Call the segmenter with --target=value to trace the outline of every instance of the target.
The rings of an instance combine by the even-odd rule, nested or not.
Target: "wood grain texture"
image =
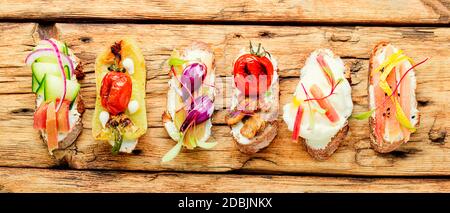
[[[9,168],[0,167],[0,192],[127,192],[221,192],[225,193],[236,192],[271,192],[275,193],[282,192],[378,192],[450,192],[450,180],[444,179],[366,178],[336,177],[292,176],[266,175],[207,174],[171,173],[147,173],[104,171],[87,171]]]
[[[275,173],[304,173],[323,174],[403,176],[432,175],[450,175],[450,152],[448,138],[450,124],[449,99],[445,98],[450,91],[446,84],[450,79],[450,74],[447,70],[450,65],[450,28],[330,27],[225,26],[215,25],[157,25],[133,24],[56,24],[56,30],[60,38],[65,41],[86,64],[87,77],[82,82],[82,92],[85,98],[87,109],[84,119],[85,129],[76,144],[76,148],[69,151],[66,158],[69,167],[77,169],[88,169],[158,171],[185,171],[220,172],[238,170],[252,172]],[[367,75],[369,52],[378,41],[387,40],[400,47],[415,60],[431,57],[429,61],[417,70],[419,109],[422,113],[421,126],[408,143],[399,150],[389,154],[377,154],[369,147],[368,121],[350,121],[350,134],[330,160],[322,162],[314,161],[300,145],[291,143],[289,139],[290,133],[282,121],[278,136],[268,148],[253,156],[242,155],[234,146],[228,127],[224,125],[225,108],[228,104],[226,90],[224,99],[217,102],[212,138],[220,143],[212,150],[183,151],[172,163],[160,164],[160,158],[174,145],[161,125],[161,114],[165,107],[168,75],[163,67],[172,49],[187,45],[194,40],[201,40],[211,44],[216,56],[218,83],[219,88],[229,83],[232,62],[240,49],[246,47],[249,40],[260,42],[278,59],[280,70],[280,106],[290,101],[298,79],[299,71],[308,55],[316,48],[330,48],[337,54],[343,57],[352,74],[352,94],[356,112],[367,111]],[[95,92],[93,65],[96,54],[113,40],[126,36],[132,37],[137,40],[143,51],[147,67],[147,103],[149,128],[133,155],[110,156],[110,146],[104,143],[93,141],[90,130]],[[60,165],[47,155],[45,146],[39,142],[37,133],[32,128],[33,95],[30,91],[31,73],[29,68],[23,67],[23,59],[30,49],[24,48],[34,44],[30,34],[37,34],[33,24],[16,24],[1,32],[0,37],[6,41],[4,46],[0,46],[0,52],[12,52],[4,55],[9,61],[0,63],[8,69],[0,68],[0,99],[0,110],[0,166],[50,167]],[[11,132],[19,136],[11,138]]]
[[[171,0],[167,1],[163,0],[144,1],[136,0],[117,1],[93,0],[79,0],[75,1],[55,0],[50,1],[36,0],[29,1],[21,0],[2,0],[0,10],[0,19],[9,20],[92,20],[115,21],[119,20],[132,21],[150,21],[154,20],[175,21],[207,21],[211,22],[224,21],[258,22],[275,23],[281,22],[296,23],[331,23],[344,24],[348,23],[373,24],[450,24],[450,2],[446,0],[398,0],[394,1],[358,0],[339,1],[323,0],[285,0],[281,1],[271,0],[253,0],[243,1],[239,0],[217,1],[204,1],[200,3],[193,1]]]

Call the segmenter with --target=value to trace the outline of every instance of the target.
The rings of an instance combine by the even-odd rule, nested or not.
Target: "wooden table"
[[[427,192],[450,191],[450,147],[448,134],[450,129],[450,0],[398,0],[394,1],[362,0],[333,1],[329,0],[277,1],[247,0],[209,1],[184,3],[180,0],[138,1],[99,1],[80,0],[72,2],[63,0],[45,1],[1,0],[0,6],[0,191],[7,192]],[[241,154],[235,146],[224,122],[225,105],[219,101],[213,120],[214,124],[212,138],[220,143],[212,150],[183,151],[173,162],[161,164],[160,159],[174,144],[162,127],[161,114],[165,107],[168,76],[164,66],[172,49],[185,46],[196,39],[212,44],[217,62],[217,76],[226,82],[230,78],[232,62],[240,49],[247,46],[249,40],[262,43],[279,60],[280,74],[280,106],[288,102],[298,81],[299,71],[310,52],[317,48],[330,48],[343,58],[351,73],[355,113],[367,110],[367,79],[369,51],[381,40],[391,41],[415,60],[432,58],[417,70],[417,96],[421,118],[421,126],[408,143],[390,154],[378,154],[369,147],[369,131],[367,121],[350,120],[350,133],[335,154],[327,161],[319,162],[312,159],[301,145],[291,143],[286,125],[282,122],[277,137],[268,148],[252,156]],[[95,97],[94,60],[99,51],[113,40],[124,37],[136,38],[143,51],[147,68],[147,86],[148,132],[132,154],[115,156],[110,155],[110,146],[103,142],[93,141],[91,134],[91,122]],[[85,62],[86,77],[81,83],[87,109],[84,115],[84,131],[62,161],[58,161],[49,156],[46,148],[33,128],[34,95],[31,91],[31,70],[24,65],[24,59],[40,38],[53,37],[66,41],[75,54]]]

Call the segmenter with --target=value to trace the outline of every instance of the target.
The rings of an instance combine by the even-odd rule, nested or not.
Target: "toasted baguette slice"
[[[32,69],[33,83],[32,81],[33,92],[36,92],[35,106],[35,117],[38,110],[39,106],[47,105],[51,102],[57,103],[57,100],[45,100],[45,90],[44,94],[40,94],[35,91],[34,85],[37,81],[40,89],[42,85],[44,89],[46,84],[42,84],[43,78],[40,83],[36,78],[36,74],[44,72],[48,72],[45,75],[57,76],[52,68],[52,65],[58,66],[56,53],[54,56],[50,55],[40,56],[38,58],[30,59],[34,53],[34,51],[44,51],[56,47],[62,57],[65,57],[63,61],[64,66],[69,66],[75,70],[73,70],[65,73],[66,78],[72,78],[71,81],[76,81],[84,78],[83,65],[78,57],[75,56],[72,50],[68,48],[67,44],[52,38],[47,40],[42,40],[33,48],[33,52],[27,57],[26,62],[27,64],[31,63]],[[47,145],[50,155],[60,160],[60,156],[57,156],[56,153],[62,153],[75,142],[77,138],[83,130],[82,117],[85,110],[81,93],[79,90],[76,95],[76,99],[71,104],[68,111],[68,124],[69,122],[68,130],[61,131],[58,128],[57,135],[57,143],[51,144],[50,146],[48,139],[47,129],[42,129],[42,127],[38,127],[40,136],[44,144]],[[38,63],[44,67],[34,68],[34,63]],[[36,116],[34,121],[36,126]],[[69,74],[70,72],[70,76],[66,76]]]
[[[256,136],[252,138],[248,144],[244,144],[238,141],[240,140],[234,136],[235,142],[236,145],[241,152],[247,154],[253,154],[265,148],[270,145],[271,142],[273,141],[277,134],[278,128],[278,123],[277,121],[273,121],[268,123],[264,130],[256,135]]]
[[[200,123],[196,123],[181,131],[182,127],[191,111],[185,104],[192,98],[196,100],[200,98],[203,100],[209,100],[213,105],[207,110],[212,114],[214,110],[215,88],[215,59],[213,51],[209,44],[199,41],[195,41],[181,52],[175,49],[172,53],[171,59],[169,59],[169,75],[171,78],[169,82],[169,86],[167,98],[167,106],[162,115],[162,122],[170,138],[178,143],[162,158],[162,162],[168,162],[175,158],[180,151],[182,147],[192,150],[198,147],[206,149],[212,148],[218,143],[209,141],[212,125],[211,117]],[[187,67],[195,64],[198,66],[204,66],[202,70],[206,70],[206,75],[198,88],[193,92],[192,96],[182,97],[182,94],[186,94],[187,88],[182,86],[180,78]],[[185,61],[181,64],[177,65],[170,65],[171,60]]]
[[[92,120],[92,134],[95,140],[106,141],[113,147],[112,153],[116,154],[120,152],[129,153],[133,151],[139,140],[147,131],[147,123],[145,94],[146,86],[146,75],[145,60],[141,50],[138,44],[134,39],[129,38],[125,38],[115,42],[109,46],[97,56],[95,64],[96,90],[96,96],[95,109]],[[100,92],[105,75],[110,72],[109,70],[112,65],[125,69],[125,74],[131,79],[132,87],[131,96],[126,110],[116,115],[112,115],[103,107]],[[109,125],[111,121],[114,122],[120,126],[120,131]],[[116,140],[115,133],[116,129],[122,140]],[[134,108],[131,113],[130,106],[134,102]]]
[[[322,149],[315,149],[309,146],[303,138],[300,138],[300,139],[304,145],[307,150],[307,152],[317,160],[322,161],[326,160],[336,151],[340,144],[345,138],[348,133],[349,127],[347,123],[343,128],[341,128],[337,134],[332,138],[330,143],[328,143],[326,147]]]
[[[399,147],[399,146],[408,141],[411,133],[401,127],[402,131],[403,138],[397,140],[389,141],[384,138],[384,132],[382,137],[377,137],[376,128],[376,118],[379,114],[384,112],[384,108],[378,108],[372,115],[369,119],[369,123],[371,143],[372,148],[376,151],[382,153],[387,153],[393,151]],[[374,78],[371,74],[380,64],[379,59],[376,61],[382,51],[386,51],[385,48],[392,44],[383,41],[383,42],[378,43],[372,51],[369,63],[368,87],[369,95],[368,97],[371,108],[378,105],[375,102],[375,94],[374,89],[371,89],[371,87],[375,87],[373,82]],[[416,84],[414,70],[411,70],[408,74],[409,77],[404,79],[401,84],[409,83],[408,87],[412,89],[410,94],[404,94],[406,92],[402,91],[401,98],[405,97],[409,95],[409,98],[414,100],[406,100],[410,103],[413,103],[411,107],[409,112],[405,112],[409,117],[412,109],[415,110],[414,115],[416,119],[410,119],[416,129],[419,126],[420,116],[419,112],[417,110],[417,101],[415,97],[415,92]],[[412,66],[409,61],[405,61],[395,67],[401,72],[404,68],[403,66],[400,70],[399,67],[406,63],[410,66]],[[395,53],[391,51],[389,55],[385,54],[384,60],[390,55]],[[395,113],[395,108],[391,110]],[[398,91],[399,93],[401,89],[399,87]],[[389,99],[387,102],[391,102]],[[403,104],[401,108],[404,108]]]
[[[278,132],[279,81],[278,81],[278,68],[276,59],[272,55],[268,54],[264,55],[270,61],[273,67],[273,76],[272,77],[271,85],[263,95],[261,95],[257,98],[244,97],[242,92],[236,86],[234,81],[232,87],[233,88],[231,103],[233,105],[230,107],[231,112],[226,116],[226,122],[231,127],[231,133],[237,147],[244,154],[253,154],[269,146],[270,144],[274,140]],[[241,133],[251,116],[257,116],[264,121],[263,121],[262,127],[258,128],[255,135],[250,138]],[[244,99],[257,104],[252,104],[254,107],[252,109],[248,109],[249,113],[252,114],[251,116],[242,116],[238,119],[234,121],[235,117],[231,115],[238,111],[238,105],[242,104],[238,102]],[[248,53],[242,49],[241,54],[237,57],[237,60],[241,56]],[[248,111],[245,109],[243,111]]]
[[[286,104],[283,109],[284,111],[283,118],[287,125],[289,130],[293,131],[297,115],[297,111],[298,107],[304,107],[303,114],[300,125],[299,139],[306,148],[308,153],[317,160],[326,160],[335,152],[348,133],[349,128],[347,119],[351,114],[353,106],[351,97],[350,76],[348,70],[345,66],[343,61],[330,50],[326,49],[318,49],[310,55],[301,71],[300,82],[296,89],[292,103]],[[312,96],[312,85],[320,85],[323,94],[319,97],[313,97],[319,99],[328,95],[332,88],[327,77],[329,75],[323,69],[319,61],[320,56],[322,56],[323,63],[327,65],[333,74],[335,83],[341,79],[332,95],[324,99],[332,106],[338,117],[337,121],[331,122],[331,116],[326,114],[329,110],[322,114],[317,111],[311,112],[311,106],[322,108],[317,100],[310,100],[310,104],[304,101]],[[308,91],[308,97],[305,93],[304,90]],[[314,116],[312,121],[310,115]],[[298,104],[293,103],[298,101]],[[295,137],[294,141],[298,140]]]

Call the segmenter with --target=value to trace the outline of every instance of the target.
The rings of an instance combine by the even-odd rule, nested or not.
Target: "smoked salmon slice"
[[[369,84],[372,89],[369,89],[369,95],[372,108],[376,112],[372,117],[371,123],[373,139],[372,144],[378,152],[390,152],[397,148],[400,144],[405,143],[409,140],[411,133],[415,131],[415,127],[419,122],[415,119],[417,112],[417,103],[414,92],[415,87],[414,74],[413,70],[407,73],[412,66],[412,60],[402,53],[403,52],[387,42],[384,42],[377,45],[374,50],[371,57],[370,64]],[[413,109],[416,113],[411,113]]]

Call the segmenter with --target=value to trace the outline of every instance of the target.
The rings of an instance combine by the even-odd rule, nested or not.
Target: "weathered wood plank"
[[[0,9],[0,19],[27,20],[107,20],[111,21],[124,20],[164,20],[174,21],[178,20],[187,21],[214,21],[266,22],[316,23],[399,24],[444,24],[450,22],[450,2],[446,0],[398,0],[394,1],[360,0],[335,1],[327,0],[309,0],[297,1],[293,0],[279,1],[264,1],[258,0],[242,1],[238,0],[220,1],[188,1],[175,0],[167,1],[162,0],[146,1],[133,0],[125,1],[105,1],[81,0],[75,1],[54,0],[50,1],[36,0],[32,1],[16,0],[4,0]]]
[[[256,175],[212,174],[166,173],[141,173],[106,171],[86,171],[64,170],[10,168],[0,167],[0,192],[223,192],[270,192],[274,193],[281,192],[378,192],[382,193],[391,192],[450,192],[450,179],[424,179],[384,178],[364,178],[330,177],[300,176]]]
[[[67,158],[70,167],[80,169],[112,169],[158,171],[212,171],[216,172],[238,170],[270,172],[378,175],[450,175],[450,155],[448,139],[450,123],[449,100],[445,98],[450,91],[446,85],[450,78],[450,73],[446,71],[450,64],[450,28],[412,28],[360,27],[286,27],[264,26],[175,25],[91,24],[56,24],[60,38],[66,41],[80,58],[86,62],[87,77],[82,82],[82,92],[88,108],[84,118],[85,130],[77,142],[77,148],[71,151]],[[166,102],[167,80],[166,72],[162,68],[173,48],[187,45],[195,39],[211,43],[217,59],[217,74],[224,83],[230,75],[232,62],[237,53],[248,44],[248,40],[261,42],[279,61],[281,80],[280,103],[285,105],[289,101],[298,79],[299,71],[310,52],[317,48],[328,47],[343,57],[352,73],[353,81],[353,98],[356,113],[367,109],[367,98],[366,83],[369,51],[380,40],[390,40],[403,49],[408,55],[417,60],[430,56],[431,60],[421,67],[417,73],[418,85],[417,97],[420,102],[419,109],[422,113],[421,126],[410,142],[397,151],[390,154],[377,154],[369,148],[367,121],[351,121],[349,135],[332,158],[324,162],[317,162],[311,159],[302,147],[287,140],[290,134],[281,119],[278,137],[269,148],[253,156],[242,155],[235,147],[223,119],[227,101],[218,102],[212,138],[220,143],[212,150],[185,151],[171,163],[160,165],[160,157],[174,145],[161,126],[160,117]],[[113,40],[125,36],[134,37],[139,43],[146,59],[148,75],[147,90],[147,102],[149,130],[137,147],[138,151],[131,155],[110,156],[108,144],[92,141],[90,129],[94,96],[93,62],[98,51]],[[42,167],[52,166],[53,162],[45,153],[45,146],[38,141],[37,134],[32,128],[33,97],[26,85],[31,83],[30,70],[20,60],[11,62],[14,72],[0,68],[0,96],[4,101],[0,102],[0,127],[6,131],[0,131],[0,165]],[[27,52],[7,44],[2,51],[19,51],[13,55],[25,56]],[[1,36],[11,39],[15,36],[0,32]],[[22,136],[18,138],[9,136],[17,132]],[[29,45],[29,41],[24,39],[23,44]]]

